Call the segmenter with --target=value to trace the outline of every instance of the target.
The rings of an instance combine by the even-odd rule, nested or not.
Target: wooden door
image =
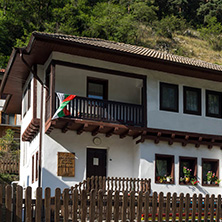
[[[87,173],[86,171],[87,178],[93,176],[106,176],[107,157],[107,150],[105,149],[99,149],[87,148],[87,164],[86,169],[87,167]]]

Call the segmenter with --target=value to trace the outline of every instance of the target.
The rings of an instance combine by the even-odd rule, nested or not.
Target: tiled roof
[[[82,44],[85,45],[93,46],[106,49],[114,50],[118,52],[123,52],[144,57],[163,60],[164,61],[174,62],[180,64],[188,65],[218,71],[222,71],[222,66],[220,65],[210,63],[200,60],[174,55],[143,47],[128,44],[111,41],[96,38],[80,37],[71,35],[57,34],[58,33],[53,34],[40,32],[34,32],[33,35],[42,37],[46,37],[51,39],[55,39]]]

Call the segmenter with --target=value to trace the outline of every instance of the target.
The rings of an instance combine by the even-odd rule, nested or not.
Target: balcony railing
[[[95,99],[83,97],[76,96],[66,107],[70,114],[70,115],[66,117],[91,120],[122,124],[127,125],[140,126],[144,126],[144,106],[140,105],[104,100]],[[60,105],[60,100],[56,95],[55,100],[55,110],[57,110]],[[46,105],[46,109],[48,113],[49,107]],[[47,117],[47,112],[46,115]]]

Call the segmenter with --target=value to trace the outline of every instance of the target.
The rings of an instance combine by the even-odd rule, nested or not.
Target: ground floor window
[[[197,158],[189,157],[179,157],[179,176],[180,180],[179,182],[180,184],[189,185],[191,184],[196,185],[198,183],[197,178]]]
[[[219,160],[217,159],[204,159],[203,157],[202,162],[202,185],[209,186],[219,186]]]
[[[174,156],[170,155],[155,154],[155,182],[158,183],[167,183],[174,184]]]

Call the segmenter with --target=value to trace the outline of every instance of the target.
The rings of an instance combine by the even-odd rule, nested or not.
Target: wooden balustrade
[[[74,118],[92,120],[107,122],[124,124],[128,125],[139,126],[144,126],[144,107],[141,105],[132,104],[128,103],[116,102],[112,101],[95,99],[76,96],[73,100],[71,100],[66,107],[69,113],[69,117]],[[55,110],[57,110],[60,105],[60,100],[56,95],[55,104]],[[49,112],[48,107],[47,112]],[[49,101],[46,102],[49,104]]]
[[[77,189],[73,189],[70,196],[69,189],[65,189],[63,192],[58,188],[54,191],[55,195],[51,196],[51,192],[50,188],[46,188],[44,192],[44,198],[42,188],[37,188],[36,192],[36,198],[32,199],[32,191],[31,187],[26,188],[24,198],[22,187],[16,186],[16,192],[12,196],[12,186],[4,187],[0,184],[0,221],[4,222],[19,221],[43,221],[47,222],[54,221],[66,222],[71,221],[96,221],[100,222],[105,221],[124,221],[146,221],[144,222],[152,221],[165,222],[174,221],[199,221],[214,221],[219,222],[222,215],[221,195],[216,196],[214,195],[209,196],[208,194],[204,197],[200,194],[194,194],[191,196],[187,194],[168,193],[165,197],[162,192],[158,194],[155,191],[151,196],[149,192],[143,193],[141,190],[139,193],[124,191],[122,192],[109,190],[106,194],[103,190],[96,191],[94,188],[89,193],[85,190],[81,190],[81,194]]]
[[[0,173],[4,173],[19,174],[19,160],[17,159],[9,159],[5,158],[7,159],[0,159]]]
[[[92,189],[96,190],[94,191],[103,190],[103,192],[107,192],[109,190],[113,191],[125,192],[123,191],[129,192],[133,191],[137,193],[141,191],[144,193],[147,192],[151,192],[151,180],[149,179],[130,178],[112,177],[103,177],[93,176],[90,178],[88,178],[82,182],[81,182],[74,187],[72,188],[74,188],[81,192],[83,189],[87,191],[88,194]]]

